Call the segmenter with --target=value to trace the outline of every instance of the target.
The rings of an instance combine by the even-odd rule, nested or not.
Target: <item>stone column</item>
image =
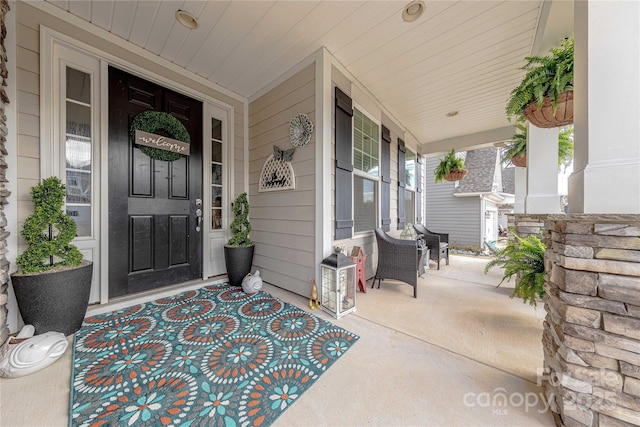
[[[5,187],[6,181],[6,173],[7,164],[4,159],[7,152],[5,145],[8,133],[7,124],[7,118],[5,114],[5,107],[9,102],[8,96],[4,88],[7,84],[8,72],[6,64],[7,59],[4,44],[6,34],[5,17],[9,10],[9,6],[6,0],[1,0],[0,3],[0,345],[6,340],[9,334],[9,329],[7,323],[7,315],[9,268],[9,263],[6,258],[7,248],[6,240],[9,234],[6,230],[7,222],[4,212],[4,206],[10,193]]]
[[[545,254],[545,309],[547,313],[544,323],[543,342],[545,370],[541,378],[558,426],[583,427],[611,427],[640,425],[640,215],[569,215],[552,215],[545,220],[547,250]]]
[[[559,128],[543,129],[528,123],[527,136],[527,177],[526,182],[527,188],[525,204],[525,213],[530,214],[552,214],[561,212],[560,197],[558,193],[558,140]]]
[[[640,213],[640,1],[597,1],[578,1],[574,3],[575,50],[574,83],[574,171],[569,180],[569,213]]]

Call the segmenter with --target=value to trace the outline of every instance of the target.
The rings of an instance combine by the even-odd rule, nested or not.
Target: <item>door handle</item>
[[[196,232],[200,232],[201,228],[202,218],[202,211],[201,209],[197,209],[196,212]]]

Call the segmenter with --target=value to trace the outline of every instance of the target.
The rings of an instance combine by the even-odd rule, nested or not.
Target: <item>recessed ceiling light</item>
[[[459,111],[455,110],[453,111],[451,111],[447,113],[446,114],[447,117],[453,117],[459,114]]]
[[[425,8],[425,3],[421,0],[414,0],[405,7],[402,13],[403,20],[407,22],[412,22],[418,19],[422,14]]]
[[[182,10],[178,10],[175,14],[176,20],[185,27],[189,29],[194,29],[198,28],[198,23],[197,19],[193,15],[186,11]]]

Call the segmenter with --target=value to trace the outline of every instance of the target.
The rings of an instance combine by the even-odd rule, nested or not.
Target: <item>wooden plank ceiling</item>
[[[249,99],[296,64],[324,45],[388,110],[422,144],[499,128],[509,125],[504,113],[505,99],[521,79],[523,58],[531,54],[540,20],[543,1],[427,1],[424,15],[414,23],[403,22],[401,14],[408,1],[239,1],[106,0],[94,1],[71,0],[46,0],[72,14]],[[200,28],[190,31],[175,21],[174,13],[181,8],[197,17]],[[459,111],[458,116],[446,117],[450,111]]]

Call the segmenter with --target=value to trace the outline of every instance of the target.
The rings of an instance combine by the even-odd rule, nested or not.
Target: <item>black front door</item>
[[[196,210],[203,208],[195,202],[202,199],[202,103],[114,68],[109,67],[109,78],[109,293],[110,297],[140,292],[202,277],[202,233],[196,230],[197,224]],[[171,162],[152,159],[134,145],[130,133],[131,123],[138,114],[150,110],[170,113],[184,125],[190,136],[190,155]],[[173,136],[159,130],[153,133],[167,137]]]

